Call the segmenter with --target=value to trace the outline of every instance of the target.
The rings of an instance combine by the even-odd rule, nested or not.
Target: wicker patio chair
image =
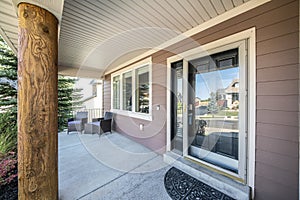
[[[113,114],[112,112],[106,112],[104,117],[102,118],[96,118],[92,119],[92,122],[90,123],[85,124],[85,134],[92,134],[96,133],[100,135],[103,133],[108,132],[112,132],[111,128],[112,124]]]
[[[76,117],[74,118],[68,119],[68,127],[67,134],[72,131],[76,131],[82,133],[82,132],[84,128],[84,126],[87,122],[88,112],[77,112]]]

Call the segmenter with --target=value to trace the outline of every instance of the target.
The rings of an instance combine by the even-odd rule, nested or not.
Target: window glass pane
[[[123,110],[133,111],[132,110],[132,72],[128,72],[123,74]]]
[[[149,66],[145,66],[136,70],[136,112],[147,113],[149,113]]]
[[[120,109],[120,76],[116,76],[114,77],[113,78],[113,109]]]
[[[221,167],[236,173],[238,173],[238,165],[239,125],[242,119],[239,118],[239,107],[240,103],[239,96],[239,78],[238,49],[231,50],[195,60],[189,63],[189,82],[191,86],[189,93],[189,113],[188,117],[189,139],[189,155]]]

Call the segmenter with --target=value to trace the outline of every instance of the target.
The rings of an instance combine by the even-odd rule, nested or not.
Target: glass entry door
[[[248,117],[247,89],[248,77],[246,60],[247,56],[246,45],[246,40],[242,40],[231,44],[225,45],[219,48],[213,49],[209,52],[200,51],[199,55],[193,54],[187,56],[182,60],[176,57],[170,64],[171,71],[170,76],[171,89],[170,98],[171,111],[170,116],[170,150],[176,153],[236,178],[241,181],[246,181],[246,161],[247,163],[246,151],[247,147],[246,136]]]
[[[240,54],[239,47],[218,53],[188,61],[188,81],[189,85],[188,94],[188,139],[188,155],[209,164],[226,170],[235,174],[244,175],[241,168],[244,168],[245,154],[245,137],[246,109],[246,99],[244,94],[246,94],[246,69],[239,64],[244,62],[239,57]]]
[[[172,63],[171,70],[171,81],[172,79],[171,88],[171,125],[171,150],[176,153],[182,155],[183,153],[183,99],[183,61],[178,61],[180,62]]]

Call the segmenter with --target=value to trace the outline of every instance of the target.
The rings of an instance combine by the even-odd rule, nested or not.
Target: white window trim
[[[129,117],[141,119],[149,121],[152,121],[152,57],[148,58],[127,67],[112,74],[111,75],[111,105],[111,112]],[[148,66],[149,72],[149,113],[145,113],[135,112],[136,107],[136,103],[135,99],[136,97],[135,93],[136,89],[136,70],[146,66]],[[132,111],[124,110],[123,109],[123,74],[132,71]],[[120,76],[120,109],[114,109],[113,106],[113,86],[112,81],[113,83],[113,78],[117,76]]]
[[[120,75],[116,75],[113,77],[111,77],[111,92],[112,90],[111,95],[111,109],[115,109],[113,108],[114,104],[113,93],[114,95],[113,90],[113,84],[114,77],[116,77]],[[121,77],[122,79],[121,75],[119,78],[120,84],[119,88],[120,87],[119,97],[120,95],[120,100],[119,105],[120,103],[119,108],[121,105],[121,88],[122,90],[121,85],[121,80],[122,82]]]
[[[171,63],[181,60],[185,63],[187,59],[190,60],[194,58],[198,58],[207,55],[213,54],[214,52],[218,52],[227,45],[240,41],[247,40],[248,42],[247,47],[248,58],[246,61],[248,66],[247,70],[249,80],[248,81],[248,105],[247,131],[248,129],[247,138],[247,148],[245,153],[247,154],[247,171],[246,184],[252,188],[252,197],[254,197],[255,179],[255,150],[256,142],[255,144],[256,134],[256,77],[256,28],[251,28],[249,29],[229,36],[204,45],[200,47],[195,48],[182,53],[178,55],[173,56],[167,59],[167,88],[169,88],[167,91],[167,151],[171,151],[171,114],[170,110],[171,100]],[[183,138],[183,143],[186,143],[186,139]],[[187,105],[183,105],[185,110]],[[186,146],[184,146],[184,150],[187,150]],[[183,152],[184,156],[187,152]]]

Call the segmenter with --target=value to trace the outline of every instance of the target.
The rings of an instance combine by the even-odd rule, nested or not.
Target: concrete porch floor
[[[107,199],[111,200],[116,199],[130,199],[159,200],[170,199],[164,187],[164,176],[170,166],[163,162],[162,156],[155,153],[143,146],[130,140],[127,138],[115,132],[111,134],[105,134],[100,137],[96,134],[95,135],[85,134],[78,134],[74,132],[69,135],[65,133],[59,133],[59,199],[64,200],[76,199],[89,200]]]

